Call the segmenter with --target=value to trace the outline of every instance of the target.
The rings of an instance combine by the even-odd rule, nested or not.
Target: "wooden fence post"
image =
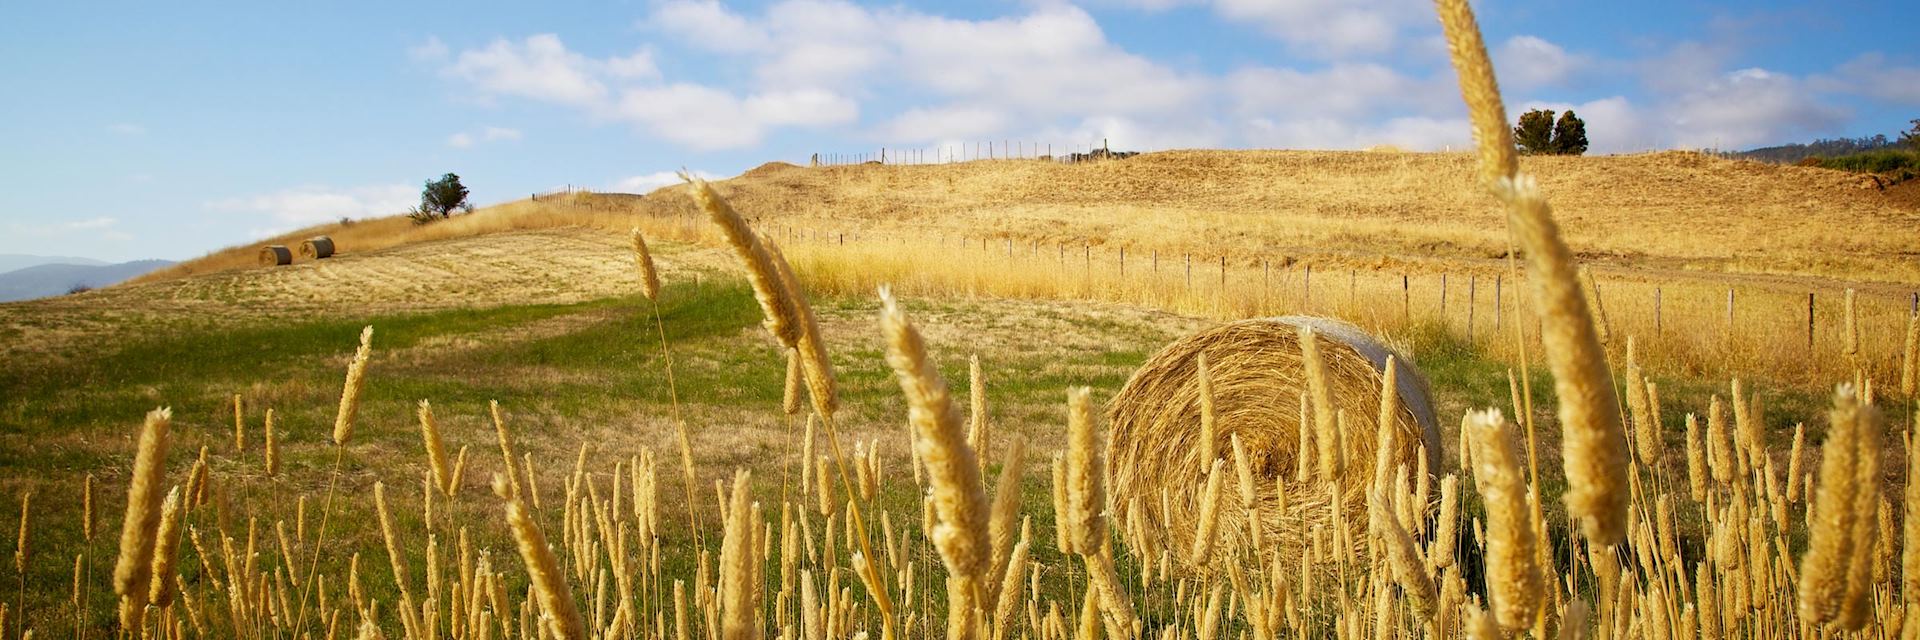
[[[1655,300],[1655,314],[1656,336],[1663,336],[1663,289],[1656,285]]]
[[[1191,253],[1189,253],[1184,255],[1185,261],[1185,286],[1187,290],[1191,291],[1192,281]]]
[[[1469,299],[1467,325],[1467,334],[1468,342],[1471,343],[1474,337],[1474,323],[1476,312],[1477,284],[1477,274],[1470,275],[1469,288]]]
[[[1446,317],[1448,286],[1448,274],[1444,271],[1440,277],[1440,302],[1439,304],[1441,317],[1444,323]]]
[[[1120,246],[1118,255],[1119,275],[1123,280],[1125,276],[1125,267],[1126,251],[1124,246]]]
[[[1728,337],[1731,337],[1733,331],[1735,315],[1735,293],[1733,288],[1729,287],[1727,293],[1726,318],[1726,333]]]
[[[1503,289],[1503,282],[1504,274],[1497,273],[1494,306],[1494,318],[1496,335],[1501,331],[1504,302]]]
[[[1223,254],[1220,258],[1220,289],[1224,294],[1227,282],[1227,257]]]
[[[1311,263],[1304,265],[1303,292],[1301,308],[1303,313],[1311,309]]]

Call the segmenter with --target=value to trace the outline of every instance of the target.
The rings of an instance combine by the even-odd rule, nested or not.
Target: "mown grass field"
[[[103,505],[121,501],[139,416],[156,405],[174,407],[176,440],[169,467],[181,474],[204,446],[233,507],[201,511],[192,526],[244,538],[252,518],[262,554],[274,557],[273,525],[297,526],[300,497],[313,530],[330,489],[345,504],[363,506],[374,482],[385,482],[398,505],[396,526],[418,534],[433,530],[444,550],[458,537],[451,523],[492,522],[499,511],[484,487],[498,466],[486,403],[497,400],[534,464],[543,495],[555,502],[583,442],[599,466],[649,449],[672,457],[671,404],[650,302],[633,293],[555,304],[530,303],[411,312],[287,314],[261,321],[212,321],[163,333],[107,332],[76,338],[58,353],[14,351],[0,382],[0,492],[33,495],[34,560],[25,605],[40,628],[55,628],[73,615],[63,586],[71,581],[70,557],[88,547],[78,539],[81,479],[95,475]],[[1042,452],[1063,446],[1065,389],[1089,384],[1098,398],[1108,398],[1155,349],[1211,321],[1115,304],[982,299],[910,300],[950,380],[965,380],[967,357],[977,355],[986,366],[991,417],[1003,434],[1018,434]],[[798,486],[797,423],[780,419],[782,353],[759,328],[761,313],[746,285],[725,271],[688,267],[672,271],[659,310],[704,487],[738,468],[755,469],[758,491],[771,505]],[[841,378],[843,443],[878,447],[889,473],[908,474],[907,435],[897,423],[906,410],[882,358],[873,297],[847,294],[816,300]],[[1430,375],[1440,416],[1457,415],[1469,407],[1510,405],[1505,366],[1482,346],[1429,322],[1386,336]],[[450,449],[470,448],[474,460],[459,497],[426,522],[419,479],[426,471],[414,403],[431,399]],[[390,574],[380,557],[380,528],[365,508],[348,508],[332,524],[320,571],[342,576],[355,552],[371,591],[392,599]],[[376,329],[358,429],[336,486],[329,475],[336,451],[328,441],[343,372],[358,333],[367,324]],[[1791,433],[1790,416],[1813,415],[1825,398],[1793,389],[1765,390],[1775,441]],[[1719,384],[1676,379],[1660,381],[1671,406],[1701,406]],[[275,478],[263,474],[262,416],[273,408],[283,468]],[[1050,528],[1045,472],[1028,465],[1029,512]],[[879,508],[909,519],[919,499],[896,479]],[[1537,368],[1530,382],[1537,419],[1550,424],[1551,384]],[[695,543],[682,517],[668,517],[662,540],[683,553]],[[110,624],[112,597],[102,588],[87,598],[93,626]],[[702,529],[718,529],[718,507],[704,490],[693,503]],[[504,530],[482,526],[472,532],[475,545],[505,550]],[[232,395],[242,396],[246,443],[235,450]],[[1067,593],[1075,571],[1062,561],[1047,588]],[[96,573],[111,555],[111,538],[93,541]],[[694,256],[700,251],[668,245],[664,255]],[[691,564],[696,556],[677,552],[663,562]],[[1542,489],[1557,494],[1564,481],[1549,476]],[[118,513],[108,508],[101,530],[111,532]],[[425,546],[412,545],[413,561],[424,562]],[[1459,435],[1449,424],[1444,433],[1450,449]],[[1549,445],[1543,465],[1558,464]]]

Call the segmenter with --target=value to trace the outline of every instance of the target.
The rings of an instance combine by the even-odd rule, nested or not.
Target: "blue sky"
[[[1015,140],[1067,149],[1109,138],[1114,148],[1459,148],[1469,134],[1429,3],[1419,0],[1140,0],[927,2],[643,0],[594,4],[504,2],[286,3],[6,2],[0,9],[0,253],[68,254],[110,259],[183,258],[316,222],[397,213],[417,201],[422,180],[458,172],[482,205],[565,185],[642,191],[664,183],[680,167],[725,177],[770,160],[805,162],[810,153],[866,153],[878,148],[954,149],[987,140]],[[1911,34],[1912,5],[1894,2],[1486,1],[1476,4],[1512,111],[1537,106],[1578,109],[1598,153],[1705,147],[1737,149],[1823,137],[1892,134],[1920,115],[1920,50]]]

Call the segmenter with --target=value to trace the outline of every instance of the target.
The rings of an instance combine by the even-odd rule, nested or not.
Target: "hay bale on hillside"
[[[1315,469],[1316,451],[1300,452],[1301,401],[1307,385],[1298,327],[1312,326],[1327,371],[1334,405],[1346,413],[1343,498],[1350,531],[1364,531],[1365,491],[1373,475],[1384,366],[1391,351],[1352,325],[1321,318],[1294,316],[1236,321],[1212,328],[1168,345],[1137,370],[1109,405],[1108,484],[1116,522],[1141,522],[1179,558],[1188,561],[1211,460],[1204,460],[1197,355],[1206,355],[1216,416],[1213,450],[1225,463],[1218,532],[1221,548],[1245,547],[1246,529],[1231,439],[1237,433],[1246,449],[1266,539],[1294,552],[1311,543],[1307,533],[1317,526],[1330,530],[1333,517],[1326,483],[1317,477],[1301,482],[1296,475],[1303,452]],[[1425,447],[1430,473],[1439,468],[1441,442],[1424,375],[1403,357],[1396,355],[1398,409],[1394,422],[1396,449],[1389,458],[1415,471],[1421,445]],[[1287,509],[1279,509],[1276,481],[1287,488]]]
[[[300,256],[307,259],[323,259],[331,257],[335,252],[335,246],[330,237],[322,235],[311,238],[303,242],[300,246]]]
[[[267,245],[260,250],[257,261],[261,266],[281,266],[291,264],[293,257],[292,253],[285,245]]]

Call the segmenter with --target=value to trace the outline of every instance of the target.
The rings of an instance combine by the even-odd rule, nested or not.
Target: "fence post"
[[[1223,253],[1220,257],[1220,289],[1223,295],[1224,294],[1227,282],[1227,258]]]
[[[1477,284],[1477,274],[1471,274],[1469,284],[1469,300],[1467,324],[1467,338],[1469,343],[1473,343],[1474,333],[1474,323],[1476,312]]]
[[[1011,259],[1013,255],[1011,237],[1008,237],[1005,242],[1006,242],[1006,253],[1009,259]]]
[[[1157,275],[1157,265],[1158,261],[1157,256],[1157,248],[1152,250],[1151,255],[1151,259],[1152,265],[1151,269],[1153,273]]]
[[[1311,308],[1311,276],[1312,272],[1311,263],[1304,265],[1303,289],[1303,293],[1301,309],[1304,313]]]
[[[1663,336],[1663,289],[1656,285],[1655,300],[1655,314],[1656,336]]]
[[[1726,336],[1731,337],[1733,331],[1735,315],[1735,293],[1733,288],[1729,287],[1727,293],[1726,318]]]
[[[1409,276],[1403,273],[1402,279],[1403,289],[1403,324],[1410,323],[1410,289]],[[1350,305],[1351,303],[1351,292],[1350,294]]]
[[[1125,276],[1125,262],[1126,254],[1125,247],[1121,246],[1118,250],[1118,274],[1123,280]]]
[[[1497,335],[1502,330],[1502,319],[1504,302],[1503,291],[1503,282],[1504,274],[1496,273],[1496,286],[1494,306],[1494,313],[1495,331]]]
[[[1440,277],[1441,290],[1440,293],[1440,312],[1443,323],[1446,317],[1448,286],[1448,275],[1444,270]]]

